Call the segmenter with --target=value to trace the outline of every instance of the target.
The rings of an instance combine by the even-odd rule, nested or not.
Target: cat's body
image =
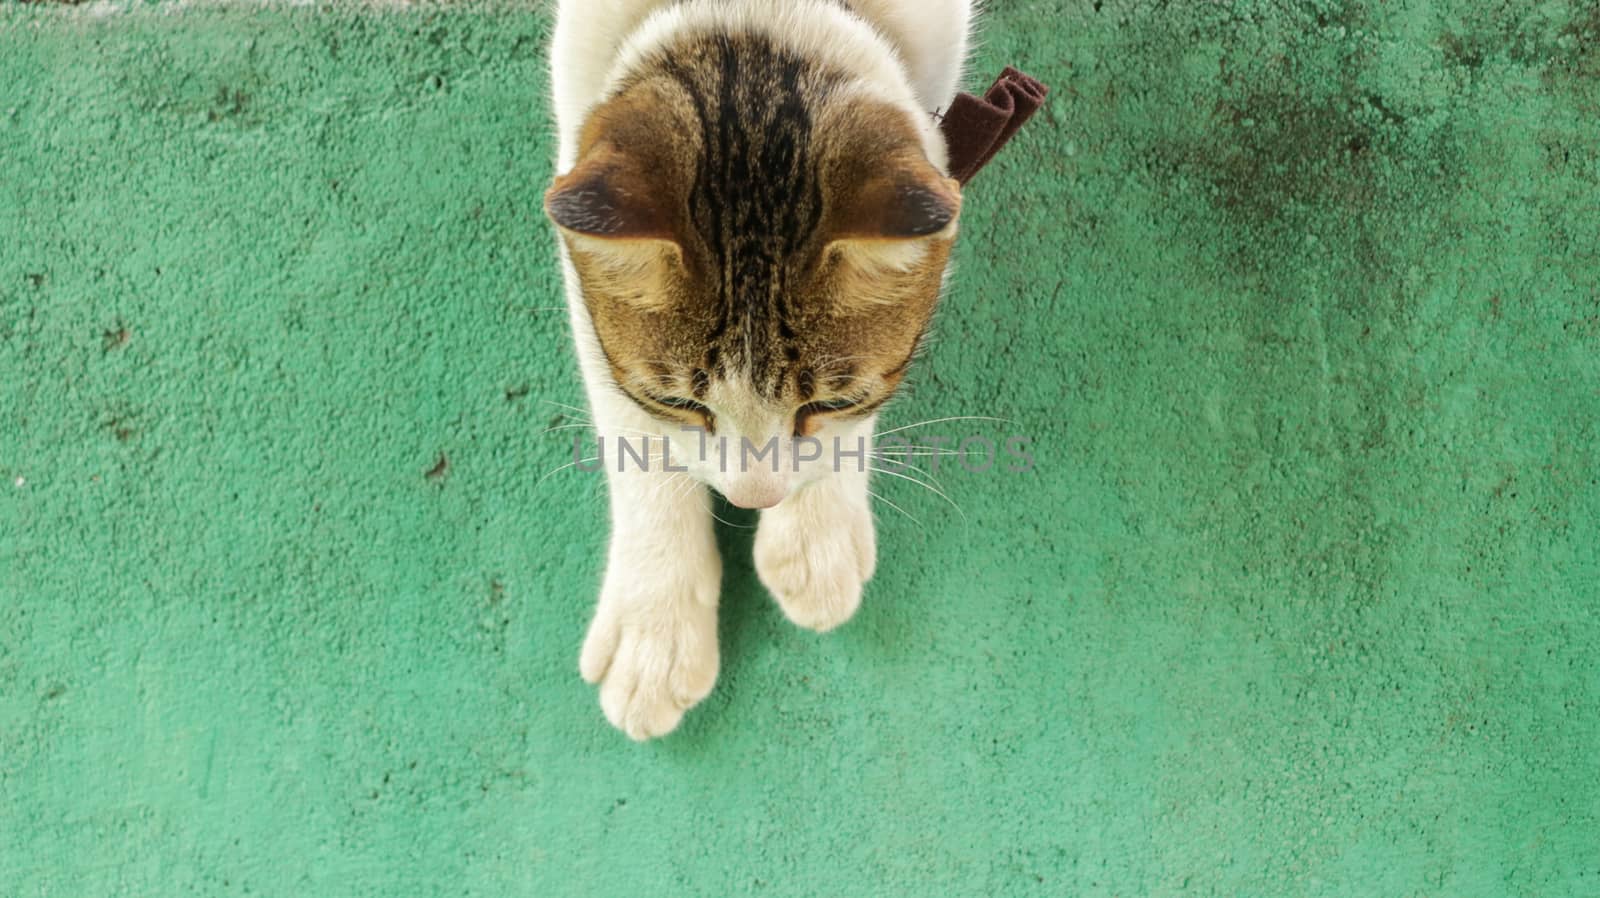
[[[923,335],[942,282],[960,200],[958,187],[944,176],[945,147],[931,113],[947,106],[956,89],[967,45],[970,0],[561,0],[552,53],[553,86],[560,144],[556,178],[545,205],[561,229],[567,293],[578,356],[608,477],[612,527],[605,582],[579,664],[584,678],[599,684],[605,716],[635,739],[662,735],[710,690],[717,674],[716,612],[721,574],[706,483],[740,506],[764,508],[756,537],[756,570],[792,621],[821,631],[853,614],[877,560],[866,461],[854,453],[870,445],[877,407],[891,396]],[[622,441],[648,455],[646,466],[622,455]]]

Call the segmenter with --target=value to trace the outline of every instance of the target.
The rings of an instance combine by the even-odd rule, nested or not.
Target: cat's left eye
[[[847,410],[861,404],[858,400],[840,398],[810,403],[806,408],[812,411],[834,412]]]

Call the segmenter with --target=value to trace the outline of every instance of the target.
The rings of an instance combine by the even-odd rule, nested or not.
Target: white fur
[[[685,711],[709,693],[717,674],[716,610],[722,566],[715,545],[707,483],[740,504],[764,507],[754,549],[758,574],[792,622],[821,631],[840,625],[854,613],[876,560],[867,472],[851,456],[838,466],[831,457],[835,437],[848,452],[871,444],[873,420],[823,428],[823,460],[804,464],[794,460],[809,449],[788,438],[788,410],[764,407],[736,384],[718,384],[705,401],[718,415],[718,438],[702,447],[698,435],[675,433],[621,396],[602,357],[572,266],[563,249],[563,273],[578,357],[598,435],[605,439],[612,528],[604,585],[579,664],[583,678],[600,686],[601,705],[609,721],[636,740],[659,736],[674,729]],[[942,169],[947,151],[930,113],[948,107],[962,72],[971,16],[971,0],[849,0],[850,12],[827,0],[560,0],[551,57],[554,104],[559,132],[558,174],[576,165],[579,134],[588,114],[642,55],[677,34],[706,29],[759,30],[810,58],[822,59],[857,76],[854,89],[904,108],[921,129],[925,154]],[[618,469],[614,441],[625,437],[638,446],[644,433],[658,435],[652,450],[670,445],[669,462],[690,468],[686,474]],[[777,463],[739,464],[743,444],[765,447],[770,439],[777,445]]]

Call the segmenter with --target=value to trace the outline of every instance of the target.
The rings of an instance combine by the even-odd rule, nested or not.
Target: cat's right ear
[[[572,233],[604,240],[675,240],[672,224],[642,165],[607,142],[598,142],[569,173],[557,177],[543,198],[546,214],[559,226]]]

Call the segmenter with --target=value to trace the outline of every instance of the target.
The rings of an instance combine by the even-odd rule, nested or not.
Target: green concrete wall
[[[962,413],[1006,416],[1035,440],[1036,471],[1020,476],[938,473],[959,512],[914,484],[884,481],[880,571],[855,622],[824,638],[788,627],[751,573],[749,516],[727,514],[722,681],[669,740],[635,746],[607,726],[575,663],[601,566],[603,484],[571,470],[540,480],[570,458],[567,404],[580,404],[540,193],[550,172],[543,11],[0,7],[0,894],[22,896],[814,895],[1600,896],[1600,10],[1593,3],[993,1],[975,71],[1017,62],[1057,88],[1048,111],[968,192],[956,278],[928,355],[888,426]]]

